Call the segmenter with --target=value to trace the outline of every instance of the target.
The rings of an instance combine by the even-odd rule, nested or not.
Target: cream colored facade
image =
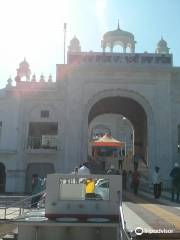
[[[36,172],[43,176],[50,172],[70,172],[83,161],[88,159],[88,148],[90,131],[99,117],[103,125],[108,125],[102,117],[104,114],[109,116],[116,115],[125,117],[133,128],[134,150],[142,155],[148,166],[149,175],[150,177],[155,165],[159,165],[163,180],[168,180],[169,173],[174,163],[180,158],[178,150],[179,141],[178,134],[178,127],[180,123],[180,67],[173,67],[173,58],[164,44],[162,53],[160,42],[157,53],[135,53],[135,41],[130,34],[130,39],[131,54],[125,51],[128,46],[121,44],[129,35],[122,37],[124,33],[117,29],[119,35],[115,37],[115,44],[123,45],[124,53],[102,52],[80,52],[79,43],[77,39],[71,41],[71,47],[68,53],[68,64],[57,64],[56,82],[52,82],[51,75],[46,82],[43,77],[38,81],[31,74],[28,63],[24,60],[20,65],[15,80],[17,85],[13,86],[9,78],[6,88],[0,90],[0,167],[3,178],[1,176],[1,191],[12,192],[20,192],[29,191],[31,174]],[[120,139],[120,127],[114,128],[111,121],[110,129]],[[111,38],[105,34],[103,40],[107,46],[111,46],[108,41],[113,41],[114,37],[113,33]],[[26,81],[22,81],[22,77],[26,77]]]

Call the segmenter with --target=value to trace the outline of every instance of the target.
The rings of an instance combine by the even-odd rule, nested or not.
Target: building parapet
[[[90,53],[85,52],[73,53],[71,51],[68,55],[68,64],[72,65],[75,64],[104,64],[108,64],[129,65],[149,65],[154,66],[152,65],[159,66],[163,66],[167,67],[168,66],[172,66],[172,54],[164,54],[144,53],[109,53],[89,52]]]
[[[44,90],[52,88],[52,89],[55,88],[56,82],[50,82],[52,83],[46,82],[41,82],[25,81],[19,81],[21,82],[16,82],[16,87],[21,88],[27,88],[27,86],[29,90],[42,90],[40,89]]]

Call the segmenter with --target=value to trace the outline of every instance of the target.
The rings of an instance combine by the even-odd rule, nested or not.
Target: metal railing
[[[52,141],[52,140],[47,141],[46,144],[43,144],[42,139],[42,137],[33,137],[29,136],[28,138],[27,147],[29,149],[53,149],[57,150],[57,141],[55,140]]]
[[[119,191],[118,190],[117,194],[119,206],[119,230],[117,236],[118,234],[118,236],[117,240],[130,240],[132,239],[128,234],[126,227],[126,223],[124,217],[122,205],[122,193]]]
[[[32,198],[38,196],[42,196],[45,192],[45,190],[41,192],[27,197],[19,201],[13,202],[14,203],[7,205],[9,206],[1,207],[0,208],[1,213],[0,216],[0,220],[14,220],[19,219],[24,213],[26,209],[26,213],[27,212],[31,209],[31,202]],[[40,201],[36,202],[37,203]]]
[[[149,192],[152,193],[153,191],[153,186],[152,181],[151,181],[148,179],[141,178],[139,189],[140,187],[140,191],[141,190],[145,192]],[[169,198],[170,196],[172,186],[171,185],[171,181],[169,180],[164,180],[163,178],[161,187],[162,195],[164,194],[162,193],[166,193],[165,196],[169,194]]]

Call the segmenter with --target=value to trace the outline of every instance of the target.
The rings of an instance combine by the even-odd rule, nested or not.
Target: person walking
[[[124,158],[122,152],[123,151],[119,151],[119,157],[118,162],[119,168],[122,172],[123,168],[123,164]]]
[[[78,170],[78,175],[90,175],[90,171],[88,167],[88,163],[86,162],[84,162],[80,168]]]
[[[180,188],[180,168],[178,163],[176,163],[175,162],[174,167],[171,171],[170,173],[171,181],[171,201],[174,201],[175,195],[176,193],[176,202],[179,202]]]
[[[161,193],[161,181],[159,173],[159,168],[157,165],[154,169],[153,175],[152,178],[154,193],[155,200],[156,199],[158,199],[160,197]]]
[[[140,182],[140,175],[137,169],[137,167],[136,167],[133,172],[132,175],[132,184],[133,190],[135,195],[137,195]]]
[[[38,203],[40,200],[42,195],[40,194],[42,190],[43,192],[43,184],[41,178],[37,175],[39,174],[33,174],[32,177],[32,196],[33,194],[31,201],[31,208],[36,208],[38,204]]]
[[[73,174],[75,178],[74,177],[74,182],[77,183],[79,183],[78,176],[77,177],[79,168],[77,166],[74,168],[74,172],[73,170],[71,174]]]
[[[134,169],[138,169],[139,163],[142,158],[141,157],[139,154],[135,153],[133,157],[133,159]]]
[[[126,190],[127,186],[127,173],[125,169],[124,169],[122,173],[122,186],[123,190]]]
[[[131,191],[132,187],[132,172],[133,171],[129,170],[127,176],[127,190],[130,191]]]

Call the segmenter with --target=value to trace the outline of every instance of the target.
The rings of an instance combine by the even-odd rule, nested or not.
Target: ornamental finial
[[[118,20],[118,25],[117,29],[120,29],[119,24],[119,18]]]

